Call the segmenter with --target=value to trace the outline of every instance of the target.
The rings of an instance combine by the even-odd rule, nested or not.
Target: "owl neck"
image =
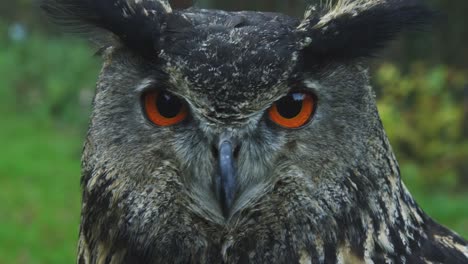
[[[336,229],[329,229],[330,233],[325,235],[325,240],[338,236],[338,243],[345,245],[339,251],[352,252],[360,258],[373,259],[372,256],[380,255],[383,259],[402,252],[412,252],[419,251],[422,241],[426,241],[430,235],[427,230],[430,225],[436,225],[418,206],[402,181],[398,164],[384,131],[382,129],[375,139],[375,145],[370,144],[368,150],[373,160],[364,160],[361,164],[357,164],[349,170],[349,174],[343,182],[344,189],[348,190],[350,202],[345,202],[344,206],[340,208],[341,212],[336,211],[333,221],[337,222]],[[339,235],[344,230],[345,235]],[[384,148],[384,154],[381,153]]]

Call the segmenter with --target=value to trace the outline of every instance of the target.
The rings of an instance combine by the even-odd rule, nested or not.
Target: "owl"
[[[166,0],[44,0],[41,7],[56,21],[95,40],[99,44],[103,65],[97,85],[92,114],[82,158],[82,209],[77,262],[81,264],[164,263],[468,263],[468,245],[463,238],[433,221],[417,204],[401,180],[399,168],[379,117],[368,73],[368,60],[400,31],[422,25],[433,13],[416,0],[341,0],[308,7],[302,19],[275,13],[246,11],[232,12],[191,8],[181,10],[173,9]]]

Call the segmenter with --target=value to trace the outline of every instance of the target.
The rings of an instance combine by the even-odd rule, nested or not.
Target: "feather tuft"
[[[314,64],[330,61],[340,61],[372,56],[401,31],[407,29],[413,29],[426,24],[434,17],[434,13],[429,9],[416,0],[338,0],[334,6],[331,0],[321,4],[321,10],[313,12],[307,11],[304,19],[297,29],[298,33],[302,35],[302,47],[306,62]]]
[[[76,33],[84,33],[98,29],[107,31],[113,33],[125,45],[131,49],[149,55],[156,55],[159,48],[159,40],[161,33],[161,28],[168,14],[172,12],[168,1],[136,0],[41,0],[41,8],[57,23]]]

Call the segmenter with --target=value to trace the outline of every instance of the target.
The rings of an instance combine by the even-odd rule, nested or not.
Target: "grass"
[[[79,160],[83,136],[75,130],[58,126],[52,123],[31,117],[25,114],[19,115],[5,113],[1,116],[0,138],[2,138],[2,149],[0,160],[0,216],[2,223],[0,227],[0,264],[19,263],[35,263],[73,263],[75,259],[76,245],[79,225],[80,203],[80,191],[79,186],[80,164]],[[417,200],[426,211],[437,220],[447,225],[466,237],[468,236],[468,211],[465,206],[468,202],[468,194],[452,195],[448,193],[425,193],[416,186],[408,186],[414,191]]]
[[[22,115],[10,118],[6,115],[1,117],[0,137],[2,141],[2,150],[0,156],[0,218],[2,223],[0,227],[0,264],[15,263],[74,263],[76,243],[78,232],[80,208],[80,194],[79,183],[81,136],[75,132],[55,128],[51,123],[35,120]]]

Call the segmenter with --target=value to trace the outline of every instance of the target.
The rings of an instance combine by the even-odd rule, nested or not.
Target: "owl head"
[[[333,5],[329,3],[308,8],[302,20],[277,13],[251,12],[229,12],[191,8],[182,10],[173,10],[167,1],[147,0],[44,0],[43,7],[52,17],[63,24],[98,40],[104,63],[97,86],[89,132],[83,158],[84,215],[88,212],[91,218],[101,213],[96,208],[119,208],[130,223],[162,220],[166,212],[173,210],[202,218],[209,222],[224,225],[242,220],[247,212],[251,213],[271,206],[269,200],[307,205],[318,220],[321,214],[338,214],[365,197],[373,197],[392,184],[391,177],[399,177],[395,161],[380,121],[369,81],[366,60],[403,29],[419,25],[430,16],[430,12],[414,0],[340,0]]]

